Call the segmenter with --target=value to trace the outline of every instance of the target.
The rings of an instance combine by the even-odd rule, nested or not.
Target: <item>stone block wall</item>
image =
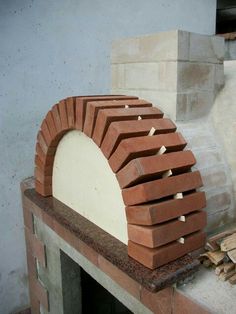
[[[177,30],[168,32],[117,41],[113,43],[111,60],[112,66],[112,93],[135,94],[158,104],[161,109],[168,111],[171,118],[177,120],[193,119],[204,116],[209,111],[212,106],[216,92],[224,83],[223,66],[224,51],[223,38],[215,36],[209,36],[186,32]]]

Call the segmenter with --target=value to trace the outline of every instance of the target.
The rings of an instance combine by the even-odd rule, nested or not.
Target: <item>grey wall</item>
[[[110,88],[110,78],[109,59],[111,43],[113,39],[138,35],[173,29],[180,29],[207,34],[213,34],[215,30],[215,18],[216,0],[150,0],[146,1],[140,0],[63,0],[31,0],[0,0],[0,159],[0,295],[0,313],[5,314],[23,305],[28,303],[26,266],[21,205],[20,200],[19,184],[22,179],[33,174],[33,161],[35,137],[43,116],[56,101],[72,94],[91,94],[108,93]]]

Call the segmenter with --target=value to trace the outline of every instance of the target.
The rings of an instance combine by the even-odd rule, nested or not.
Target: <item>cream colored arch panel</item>
[[[125,214],[124,205],[119,185],[115,175],[110,168],[107,160],[104,156],[99,147],[88,137],[84,133],[74,130],[67,133],[61,140],[58,145],[56,152],[53,166],[52,189],[53,196],[115,237],[127,245],[128,240],[127,231],[127,222]]]

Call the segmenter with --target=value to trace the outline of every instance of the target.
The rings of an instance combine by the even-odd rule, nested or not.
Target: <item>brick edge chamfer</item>
[[[148,268],[154,269],[192,251],[204,246],[205,235],[202,231],[206,224],[206,213],[202,210],[206,205],[205,193],[197,191],[202,185],[202,180],[199,171],[192,172],[191,167],[197,162],[192,152],[184,149],[187,144],[181,134],[177,132],[175,124],[169,119],[163,117],[163,113],[148,102],[133,96],[111,95],[103,96],[82,96],[66,98],[53,106],[44,119],[37,136],[35,163],[35,190],[44,197],[52,196],[52,175],[54,158],[58,144],[63,136],[70,130],[77,130],[82,131],[98,145],[107,159],[111,168],[115,173],[122,192],[122,196],[124,201],[128,226],[128,254]],[[179,230],[169,243],[158,241],[168,232],[171,226]],[[43,250],[39,244],[35,244],[35,250]],[[194,217],[198,217],[198,229],[195,225]],[[193,245],[189,244],[189,238],[193,239]],[[198,236],[201,229],[201,237]],[[185,228],[181,228],[182,223]],[[172,251],[176,249],[176,253]]]

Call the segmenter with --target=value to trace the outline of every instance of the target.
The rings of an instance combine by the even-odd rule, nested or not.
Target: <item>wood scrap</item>
[[[202,256],[206,256],[213,264],[217,266],[221,263],[222,263],[225,256],[225,253],[220,251],[215,251],[213,252],[209,251],[211,252],[207,252],[203,254],[202,255]]]
[[[220,245],[221,251],[226,252],[231,250],[236,249],[236,233],[233,234],[223,239]]]
[[[236,274],[234,275],[229,278],[229,282],[234,285],[235,283],[236,285]]]
[[[231,271],[227,273],[222,272],[219,276],[219,279],[223,281],[225,281],[229,279],[231,277],[236,274],[235,270]]]
[[[215,273],[219,278],[219,279],[223,281],[227,281],[231,284],[236,284],[236,228],[228,230],[215,235],[207,240],[207,243],[205,247],[208,251],[200,255],[199,260],[205,267],[210,268],[215,268]]]
[[[224,273],[227,273],[235,269],[235,264],[231,262],[229,263],[222,264],[224,265]]]
[[[232,250],[228,252],[227,253],[228,256],[235,265],[236,263],[236,249]]]
[[[234,233],[236,233],[236,228],[219,233],[208,238],[206,244],[206,250],[213,251],[219,250],[219,242],[224,238],[233,234]]]
[[[218,266],[215,268],[215,273],[218,277],[220,274],[220,273],[224,271],[224,266],[226,265],[222,264]]]

